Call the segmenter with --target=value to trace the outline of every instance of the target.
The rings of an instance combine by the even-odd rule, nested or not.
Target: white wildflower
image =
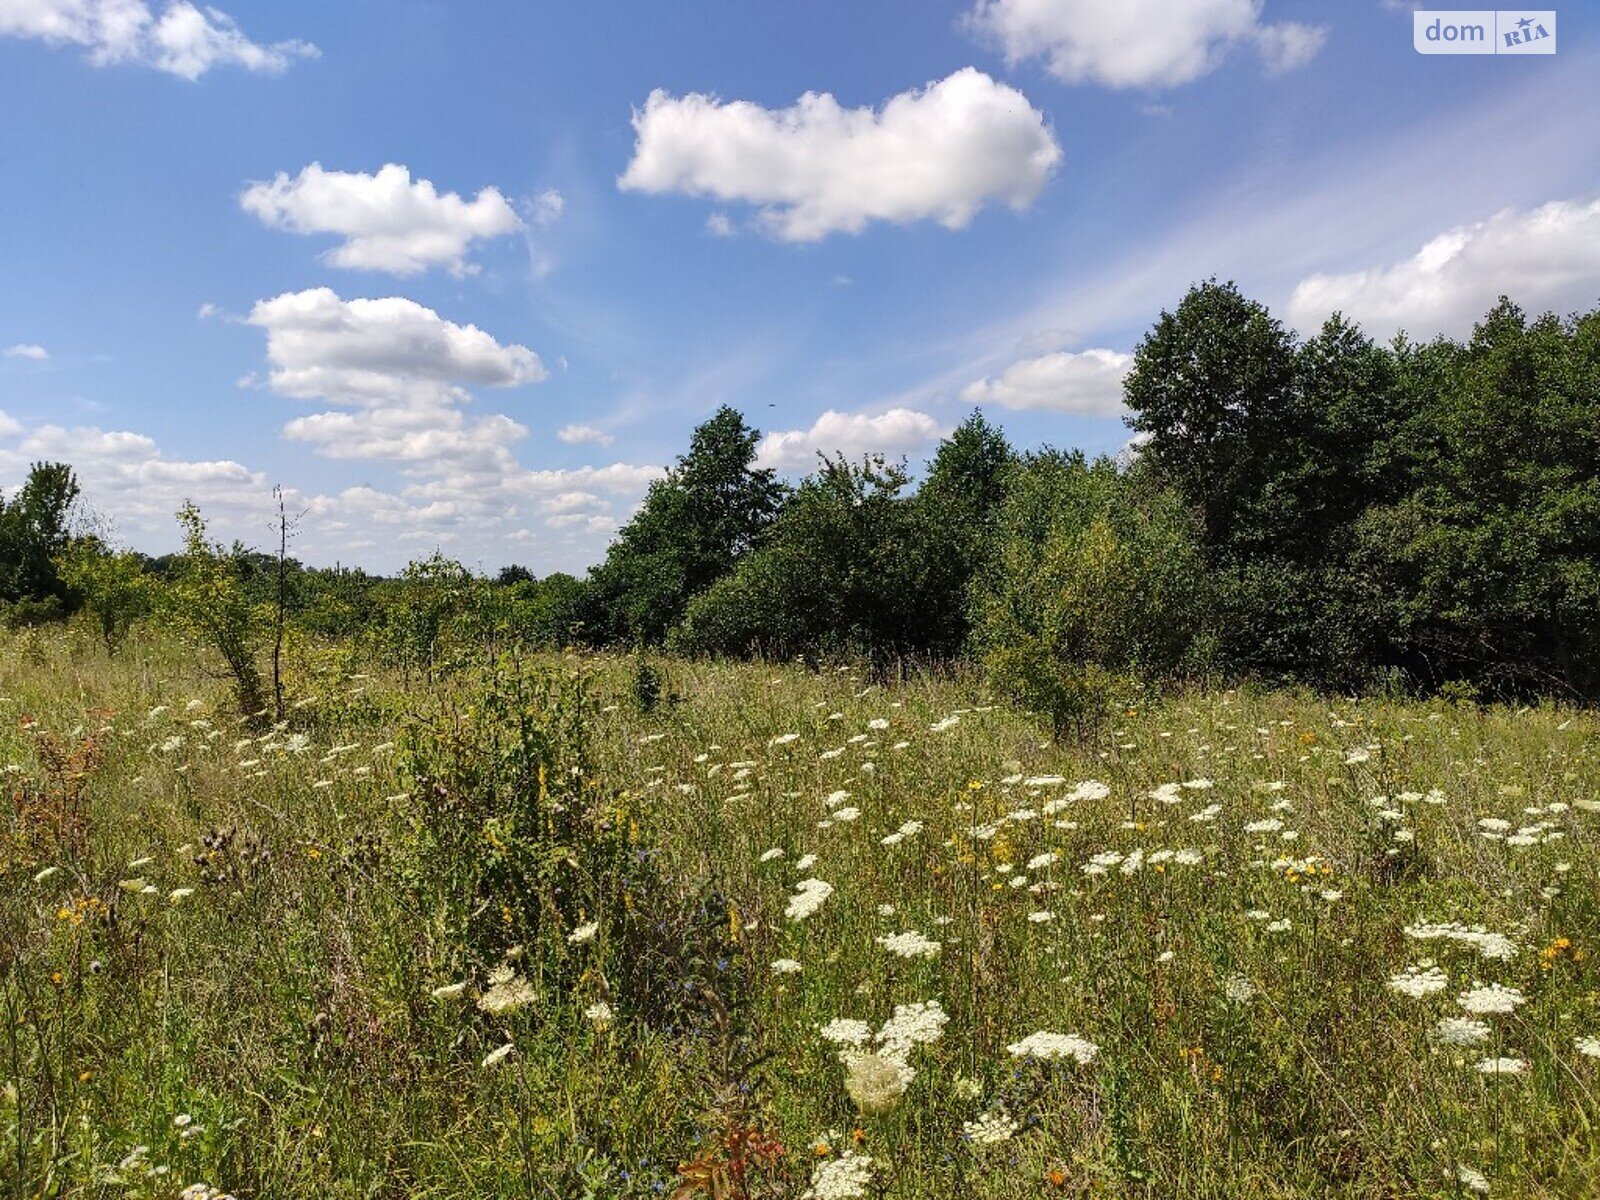
[[[1457,998],[1459,1004],[1466,1011],[1475,1015],[1492,1014],[1509,1014],[1526,1001],[1520,990],[1492,984],[1463,992]]]
[[[1448,979],[1444,972],[1430,961],[1408,967],[1403,971],[1391,976],[1386,985],[1391,990],[1418,999],[1444,990],[1448,985]]]
[[[879,936],[875,940],[877,944],[899,957],[932,959],[938,955],[941,944],[916,931],[905,932]]]
[[[819,879],[811,878],[800,881],[795,887],[795,893],[789,899],[786,909],[786,917],[792,921],[804,921],[815,913],[834,891],[833,885]]]
[[[1038,1031],[1007,1047],[1009,1053],[1014,1057],[1053,1061],[1072,1060],[1082,1065],[1086,1065],[1094,1061],[1098,1054],[1098,1046],[1076,1034],[1060,1034],[1047,1031]]]
[[[973,1144],[979,1146],[990,1146],[1008,1141],[1020,1128],[1019,1124],[1008,1116],[1003,1110],[997,1110],[963,1123],[963,1131]]]
[[[1478,1073],[1488,1076],[1520,1076],[1527,1072],[1529,1065],[1526,1060],[1513,1057],[1486,1058],[1475,1065],[1475,1069]]]
[[[1446,1017],[1438,1021],[1434,1028],[1434,1035],[1442,1044],[1458,1046],[1474,1045],[1487,1039],[1490,1034],[1489,1026],[1480,1021],[1465,1017]]]

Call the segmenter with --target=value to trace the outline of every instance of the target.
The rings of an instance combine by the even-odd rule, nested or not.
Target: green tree
[[[1197,523],[1184,500],[1145,471],[1122,472],[1107,458],[1088,463],[1081,454],[1046,451],[1025,459],[1001,515],[998,553],[974,592],[974,642],[988,678],[1002,694],[1047,716],[1057,737],[1073,726],[1081,732],[1094,725],[1117,698],[1136,695],[1147,680],[1164,679],[1194,661],[1206,627],[1208,597]]]
[[[481,584],[463,565],[436,552],[430,557],[408,563],[398,578],[384,582],[377,588],[376,609],[371,633],[385,658],[400,667],[407,678],[416,671],[429,680],[458,661],[460,651],[470,650],[477,624],[474,620]]]
[[[569,574],[556,572],[540,580],[525,580],[511,584],[513,618],[519,638],[536,645],[559,648],[572,644],[581,633],[586,593],[584,582]]]
[[[1236,536],[1248,541],[1251,530],[1240,522],[1268,479],[1280,474],[1304,412],[1297,384],[1294,338],[1259,304],[1245,298],[1233,284],[1212,281],[1191,288],[1173,312],[1165,312],[1139,345],[1125,387],[1131,427],[1145,437],[1140,454],[1198,508],[1204,523],[1206,544],[1214,553],[1229,554]]]
[[[73,469],[64,463],[34,462],[26,479],[8,503],[0,490],[0,599],[42,614],[66,610],[72,592],[60,576],[57,561],[70,540],[72,516],[80,491]]]
[[[1399,354],[1404,386],[1423,397],[1400,441],[1409,468],[1406,494],[1363,515],[1356,557],[1397,615],[1401,661],[1414,675],[1434,684],[1458,678],[1498,694],[1564,693],[1592,698],[1600,694],[1600,310],[1564,321],[1550,314],[1532,321],[1504,297],[1479,323],[1467,345],[1403,346]]]
[[[113,551],[96,536],[75,538],[56,559],[62,581],[82,600],[95,622],[108,653],[115,654],[120,648],[134,624],[152,613],[158,596],[157,584],[145,571],[141,557],[133,553]]]
[[[941,442],[912,503],[928,574],[922,597],[924,617],[919,649],[933,656],[952,659],[963,649],[969,634],[968,592],[973,579],[983,571],[995,552],[995,527],[1015,470],[1016,456],[1003,433],[976,411]]]
[[[740,655],[758,653],[771,657],[818,656],[834,653],[866,656],[880,672],[905,656],[925,653],[938,619],[928,604],[944,568],[934,550],[933,517],[903,494],[910,480],[904,467],[874,455],[855,465],[842,458],[825,459],[817,473],[803,481],[756,551],[743,558],[733,572],[694,599],[671,644],[684,652]]]
[[[176,515],[183,534],[184,549],[177,561],[177,574],[169,589],[167,610],[175,623],[221,657],[232,679],[237,703],[243,715],[256,719],[265,712],[266,703],[258,661],[269,625],[264,607],[253,604],[243,581],[239,561],[243,555],[242,547],[229,548],[209,540],[206,523],[196,505],[189,501]]]
[[[652,484],[641,508],[620,532],[603,563],[592,572],[587,636],[596,641],[658,642],[680,621],[692,597],[722,578],[754,545],[777,514],[787,492],[771,469],[754,467],[758,435],[737,411],[725,406],[694,431],[689,450],[664,477]]]

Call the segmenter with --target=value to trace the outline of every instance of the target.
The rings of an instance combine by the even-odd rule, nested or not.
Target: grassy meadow
[[[1044,724],[992,702],[974,678],[878,683],[855,671],[570,655],[471,668],[433,681],[382,672],[337,646],[299,653],[283,724],[242,722],[226,688],[179,641],[139,634],[114,658],[78,630],[8,634],[0,645],[0,1197],[817,1197],[1581,1197],[1600,1194],[1600,892],[1600,724],[1592,713],[1218,690],[1138,704],[1084,744],[1053,743]]]

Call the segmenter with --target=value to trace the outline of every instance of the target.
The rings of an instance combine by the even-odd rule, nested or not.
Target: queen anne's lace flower
[[[1386,985],[1391,990],[1418,999],[1444,990],[1448,985],[1448,979],[1444,972],[1430,961],[1408,967],[1403,971],[1390,977]]]
[[[1466,1017],[1447,1017],[1441,1019],[1435,1026],[1435,1036],[1442,1044],[1459,1046],[1474,1045],[1487,1039],[1491,1031],[1485,1023]]]
[[[866,1195],[872,1179],[873,1159],[869,1156],[847,1151],[839,1157],[823,1161],[813,1169],[809,1188],[802,1194],[802,1200],[855,1200]]]
[[[862,1113],[870,1115],[887,1112],[896,1105],[914,1076],[914,1071],[904,1062],[892,1055],[871,1053],[854,1057],[848,1066],[845,1085],[847,1092]]]
[[[534,1002],[537,998],[537,993],[530,981],[516,974],[509,966],[502,966],[490,974],[490,988],[478,999],[478,1006],[482,1011],[498,1016],[508,1015]]]
[[[795,893],[790,897],[786,909],[786,915],[790,921],[803,921],[814,914],[834,891],[833,886],[825,881],[813,878],[800,881],[795,887]]]
[[[1454,922],[1433,923],[1421,922],[1403,928],[1404,934],[1414,940],[1446,940],[1470,946],[1476,950],[1482,958],[1504,962],[1514,957],[1517,948],[1514,942],[1505,935],[1491,932],[1481,925],[1469,926]]]
[[[974,1145],[982,1147],[990,1146],[1007,1141],[1016,1133],[1020,1126],[1003,1111],[997,1110],[963,1123],[963,1131]]]
[[[1008,1046],[1009,1053],[1014,1057],[1056,1061],[1071,1059],[1080,1064],[1086,1065],[1094,1061],[1098,1054],[1098,1046],[1075,1034],[1061,1034],[1045,1031],[1040,1031],[1029,1035],[1021,1040]]]
[[[1519,1076],[1525,1074],[1529,1065],[1526,1060],[1512,1057],[1485,1058],[1474,1067],[1478,1073],[1488,1076]]]
[[[876,943],[897,956],[904,958],[918,958],[931,959],[937,956],[942,944],[930,939],[915,930],[880,936],[875,939]]]
[[[1526,1001],[1520,991],[1496,983],[1462,992],[1458,997],[1458,1002],[1464,1010],[1475,1015],[1492,1014],[1509,1014]]]

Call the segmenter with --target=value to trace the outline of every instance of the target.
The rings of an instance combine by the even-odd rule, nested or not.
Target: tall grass
[[[664,662],[655,704],[640,704],[634,660],[548,656],[408,688],[333,647],[301,663],[287,725],[261,734],[234,719],[225,682],[200,674],[184,647],[147,634],[110,659],[86,635],[46,630],[0,644],[0,1088],[0,1196],[276,1197],[654,1196],[722,1181],[730,1195],[1370,1197],[1466,1195],[1578,1197],[1600,1192],[1598,939],[1596,718],[1560,708],[1492,709],[1239,691],[1183,695],[1123,715],[1092,745],[1054,744],[1038,721],[989,703],[976,681],[919,679],[882,687],[851,671]],[[1472,1015],[1458,997],[1493,982],[1521,994],[1511,1012]],[[1482,1022],[1482,1041],[1455,1045],[1437,1032],[1447,1016]],[[512,1004],[485,1003],[497,983],[523,988]],[[866,1086],[862,1055],[894,1067]],[[1390,983],[1409,968],[1443,985]],[[471,779],[438,770],[447,750]]]

